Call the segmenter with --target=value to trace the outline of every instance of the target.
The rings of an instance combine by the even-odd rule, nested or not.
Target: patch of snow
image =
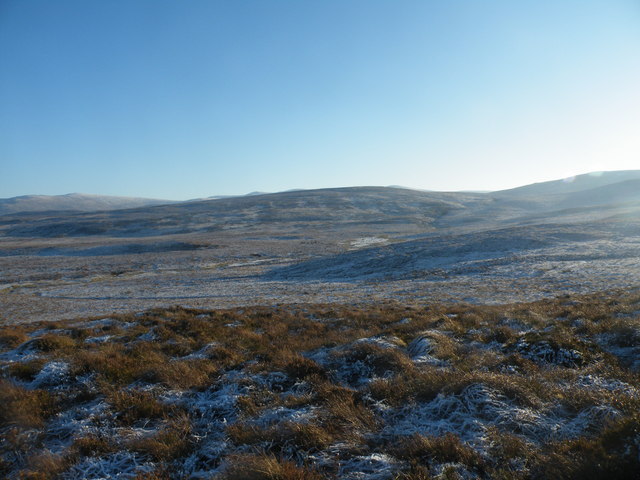
[[[447,462],[449,463],[436,463],[430,465],[430,472],[434,479],[437,480],[441,479],[443,480],[452,478],[457,478],[463,480],[474,480],[478,478],[478,476],[468,471],[465,465],[458,463]],[[455,475],[455,477],[451,475]]]
[[[37,338],[47,334],[61,334],[68,333],[68,330],[62,329],[58,329],[43,328],[36,330],[28,334],[28,337],[33,338]]]
[[[152,472],[156,468],[154,464],[147,461],[142,456],[126,451],[123,451],[101,457],[86,457],[61,476],[65,480],[103,480],[112,479],[123,480],[132,479],[140,474]]]
[[[582,353],[574,349],[568,349],[553,347],[548,341],[542,341],[534,343],[527,343],[524,339],[520,339],[516,345],[516,349],[522,356],[538,363],[545,363],[557,365],[561,365],[567,367],[574,367],[581,364],[583,360]]]
[[[482,384],[471,384],[458,394],[446,395],[440,394],[431,402],[405,406],[398,409],[389,409],[382,413],[386,425],[381,433],[386,436],[410,435],[416,433],[439,436],[452,432],[478,449],[485,445],[487,428],[493,426],[511,433],[524,436],[531,441],[539,442],[549,438],[571,438],[596,429],[608,419],[616,417],[620,412],[608,406],[599,406],[584,410],[572,418],[558,408],[553,406],[540,410],[518,406],[498,392]]]
[[[632,370],[636,372],[640,372],[640,343],[634,338],[627,339],[628,341],[624,345],[620,345],[620,342],[617,336],[609,333],[605,333],[596,336],[596,341],[601,348],[612,355],[617,357]],[[640,339],[640,333],[638,336]]]
[[[329,348],[321,348],[311,352],[304,353],[304,356],[313,360],[330,371],[335,381],[341,384],[357,388],[374,380],[380,378],[389,378],[394,374],[390,371],[381,373],[375,364],[375,359],[370,359],[369,354],[363,359],[354,359],[350,357],[350,350],[359,344],[372,344],[387,349],[399,349],[403,342],[398,338],[394,336],[375,336],[371,337],[359,339],[351,343]]]
[[[247,380],[261,387],[276,393],[280,393],[287,392],[292,382],[290,378],[286,373],[278,371],[264,373],[246,377]]]
[[[261,426],[266,426],[277,423],[284,422],[307,423],[315,418],[317,407],[305,407],[298,409],[293,409],[281,406],[266,410],[260,413],[260,415],[249,420],[249,423]]]
[[[104,336],[89,337],[84,340],[85,343],[90,343],[88,344],[97,343],[104,343],[115,337],[112,335],[102,335]]]
[[[49,386],[57,386],[64,382],[68,377],[70,367],[68,363],[61,361],[53,361],[45,364],[43,367],[30,384],[30,388],[39,388]]]
[[[371,236],[372,237],[361,237],[351,241],[350,246],[354,249],[362,248],[367,247],[374,245],[382,245],[386,244],[390,241],[384,238]]]
[[[17,445],[37,445],[41,440],[41,431],[34,429],[14,429],[13,433],[14,437],[10,443],[8,433],[6,428],[3,428],[0,437],[0,448],[2,448],[4,465],[21,465],[26,459],[26,453],[20,449],[15,447]],[[17,477],[13,476],[12,480]],[[7,475],[7,477],[12,478]]]
[[[334,323],[338,321],[340,320],[337,318],[322,318],[318,317],[313,314],[309,314],[307,318],[312,321],[320,323]]]
[[[428,335],[431,332],[424,332],[411,341],[407,347],[407,353],[415,364],[425,364],[437,366],[446,366],[448,363],[431,355],[435,347],[436,340]]]
[[[503,365],[498,369],[501,373],[514,375],[520,373],[520,371],[517,366],[511,365]]]
[[[143,334],[137,337],[137,340],[142,341],[153,341],[157,339],[157,335],[155,334],[154,329],[156,327],[152,327],[150,330]]]
[[[107,403],[102,400],[97,400],[89,403],[75,406],[56,415],[49,423],[46,430],[50,446],[57,445],[59,449],[66,448],[73,438],[83,437],[92,434],[106,434],[108,429],[107,425],[112,418],[110,407]]]
[[[529,326],[524,324],[516,319],[507,318],[500,321],[499,325],[508,327],[518,333],[522,334],[527,333],[532,331],[532,328]]]
[[[182,406],[190,412],[193,428],[191,435],[197,445],[193,449],[193,453],[186,458],[181,465],[176,467],[185,478],[209,478],[220,466],[221,460],[231,447],[228,443],[225,431],[227,425],[234,423],[238,417],[237,398],[250,392],[248,388],[239,383],[247,378],[239,372],[231,372],[223,377],[216,385],[203,392],[168,392],[160,396],[164,402]]]
[[[559,432],[562,437],[569,438],[573,438],[588,433],[595,433],[605,424],[620,417],[622,415],[620,411],[609,405],[597,405],[583,410],[576,416],[572,418],[564,418],[559,421],[562,422]]]
[[[616,318],[634,318],[640,316],[640,310],[636,310],[629,313],[617,313],[613,316]]]
[[[175,468],[184,478],[195,479],[204,479],[209,480],[216,477],[214,474],[218,473],[222,457],[230,446],[225,440],[218,438],[203,437],[198,444],[198,448],[182,462],[183,463]]]
[[[212,342],[207,344],[197,351],[183,357],[176,358],[173,360],[179,360],[200,359],[207,359],[210,352],[215,347],[221,345],[217,342]]]
[[[370,382],[378,378],[386,378],[392,375],[384,375],[380,377],[375,375],[375,369],[365,361],[361,360],[357,360],[352,362],[345,362],[333,369],[333,372],[337,381],[342,384],[352,386],[357,388]]]
[[[640,395],[640,393],[632,386],[626,383],[616,379],[609,379],[593,375],[584,375],[579,377],[576,383],[577,385],[586,389],[603,389],[611,392],[615,392],[636,397]]]
[[[78,322],[71,325],[71,327],[78,328],[83,328],[90,329],[100,327],[108,326],[112,326],[117,322],[112,318],[102,318],[104,319],[99,319],[91,321]]]
[[[174,403],[183,406],[191,412],[196,423],[202,426],[220,427],[220,424],[225,424],[236,419],[238,414],[237,405],[237,399],[242,395],[247,394],[247,389],[234,382],[226,382],[223,380],[215,386],[203,392],[171,392],[160,397],[167,403]]]
[[[233,263],[234,264],[230,264],[227,266],[231,268],[233,267],[237,267],[252,266],[261,264],[272,261],[272,259],[268,258],[266,259],[260,259],[243,262]]]
[[[42,357],[40,353],[34,346],[34,340],[28,340],[14,349],[0,354],[0,361],[3,361],[11,363],[18,362],[25,362]]]
[[[452,432],[458,435],[462,440],[477,443],[483,439],[485,432],[485,425],[490,423],[501,425],[507,424],[510,428],[514,427],[514,421],[517,421],[522,429],[528,429],[536,425],[538,418],[533,412],[522,411],[507,404],[506,399],[481,384],[474,384],[467,387],[459,395],[448,395],[440,394],[429,403],[409,406],[393,411],[389,411],[385,419],[386,426],[383,430],[383,434],[402,435],[409,435],[417,433],[439,436]]]
[[[388,480],[394,478],[404,463],[386,454],[374,453],[366,456],[356,456],[346,461],[341,462],[338,477],[344,480]]]
[[[410,342],[407,348],[407,352],[410,357],[414,358],[430,354],[434,348],[432,340],[427,337],[420,335]]]
[[[358,344],[365,343],[374,344],[383,348],[390,349],[397,348],[404,343],[402,340],[395,336],[389,336],[380,335],[372,337],[357,339],[353,344]]]

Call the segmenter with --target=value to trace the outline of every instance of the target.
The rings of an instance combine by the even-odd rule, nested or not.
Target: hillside
[[[124,210],[75,214],[51,214],[31,215],[26,222],[19,214],[4,219],[4,236],[31,237],[82,236],[90,235],[139,236],[212,232],[229,229],[250,231],[271,228],[290,230],[302,233],[316,229],[377,229],[399,231],[429,230],[435,221],[451,211],[462,209],[480,199],[479,195],[469,194],[422,192],[401,189],[378,187],[355,187],[349,188],[310,190],[177,203],[173,204]]]
[[[598,176],[582,175],[570,183],[563,181],[548,182],[492,193],[430,192],[388,187],[358,187],[295,191],[183,202],[161,205],[139,205],[134,209],[135,203],[162,202],[153,200],[83,196],[43,197],[25,199],[22,207],[5,205],[0,235],[11,237],[58,237],[104,235],[114,237],[149,236],[217,232],[228,230],[252,232],[275,229],[287,233],[303,234],[320,230],[360,231],[363,235],[374,233],[396,236],[461,229],[469,231],[532,223],[569,223],[598,220],[640,208],[640,171],[606,172]],[[27,208],[32,212],[27,216],[16,213],[7,216],[8,209]],[[35,211],[46,207],[50,210],[77,209],[72,215],[60,211],[39,213]],[[91,209],[101,212],[79,212]]]
[[[613,172],[595,176],[580,176],[571,184],[561,181],[495,193],[429,192],[387,187],[361,187],[303,190],[95,212],[35,212],[0,216],[0,315],[8,321],[63,318],[91,311],[104,313],[178,304],[196,307],[253,305],[303,301],[345,303],[403,298],[409,301],[436,296],[441,299],[491,303],[528,300],[640,284],[640,185],[639,172]]]
[[[110,196],[73,193],[64,195],[51,196],[43,195],[31,195],[0,199],[0,215],[15,214],[33,212],[83,212],[132,208],[172,203],[168,200],[149,199],[143,198]]]
[[[628,170],[624,171],[595,172],[579,175],[565,179],[536,183],[502,191],[492,192],[491,195],[495,197],[506,198],[515,198],[530,197],[534,198],[549,195],[569,194],[597,188],[609,186],[617,183],[640,179],[640,170]]]

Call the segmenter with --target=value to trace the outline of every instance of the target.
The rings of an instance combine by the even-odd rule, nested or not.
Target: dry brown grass
[[[58,455],[47,452],[43,452],[35,455],[29,458],[26,468],[20,473],[19,478],[22,480],[47,480],[59,478],[59,475],[69,468],[72,460],[62,455]]]
[[[430,474],[428,469],[421,465],[411,464],[408,470],[400,473],[396,476],[394,480],[432,480],[434,477]]]
[[[188,454],[192,446],[192,440],[191,436],[192,426],[188,416],[181,414],[172,418],[163,425],[157,433],[150,437],[138,438],[128,442],[128,449],[139,452],[149,456],[158,462],[168,462],[174,459]]]
[[[486,467],[486,462],[480,454],[472,448],[466,445],[455,435],[450,433],[440,437],[428,437],[416,434],[406,438],[401,438],[392,448],[393,453],[398,457],[412,462],[419,465],[429,459],[442,463],[460,463],[470,468],[478,474],[482,474]]]
[[[72,360],[78,374],[87,374],[96,373],[108,384],[118,387],[127,385],[137,379],[141,378],[145,365],[140,360],[126,354],[123,347],[117,344],[104,344],[89,350],[81,350],[75,353]]]
[[[166,418],[172,413],[173,409],[165,405],[155,398],[151,393],[138,391],[121,391],[113,391],[107,398],[114,410],[118,413],[116,418],[122,425],[132,425],[141,420]]]
[[[579,296],[508,306],[432,305],[414,306],[392,305],[353,307],[348,305],[299,305],[282,307],[247,307],[220,311],[199,311],[179,307],[152,310],[141,315],[118,315],[109,323],[60,322],[47,328],[46,324],[0,327],[0,354],[25,345],[0,362],[0,477],[53,478],[84,457],[102,457],[125,449],[143,456],[158,467],[153,472],[139,475],[147,480],[179,478],[174,467],[199,449],[208,434],[202,420],[213,411],[215,425],[229,443],[214,465],[226,466],[221,479],[331,479],[339,472],[338,461],[348,461],[351,456],[384,453],[402,461],[395,478],[423,480],[433,475],[435,464],[451,463],[455,465],[438,478],[458,478],[456,470],[479,478],[519,479],[563,478],[631,478],[640,469],[640,374],[632,369],[634,348],[640,348],[640,317],[631,314],[640,308],[624,296]],[[574,418],[593,407],[615,408],[618,415],[589,426],[584,432],[562,441],[529,438],[524,430],[486,422],[485,455],[452,433],[435,437],[426,432],[405,437],[382,430],[390,420],[382,412],[414,405],[420,408],[440,395],[462,397],[467,387],[478,384],[500,395],[505,405],[543,412],[552,407]],[[106,433],[78,436],[66,447],[50,453],[44,446],[56,413],[106,402],[106,413],[94,421]],[[242,393],[218,413],[215,406],[194,412],[168,398],[188,398],[195,394],[207,396],[233,381]],[[579,350],[584,360],[573,365],[541,361],[516,347],[519,341],[544,343],[555,349]],[[29,384],[49,361],[64,361],[72,367],[63,385],[34,389]],[[416,363],[408,355],[406,345],[419,336],[428,338],[434,363]],[[313,416],[296,422],[284,418],[258,417],[278,407],[313,409]],[[300,461],[310,453],[334,455],[336,445],[341,447],[334,464],[316,470]],[[587,387],[582,382],[588,376],[613,387]],[[366,371],[367,378],[350,378],[349,365],[359,365],[352,375]],[[393,347],[372,341],[373,337],[393,339]],[[104,343],[88,337],[114,336]],[[626,349],[627,357],[618,356],[615,349]],[[223,415],[227,423],[215,424]]]
[[[490,452],[492,457],[503,459],[506,461],[522,458],[527,458],[532,455],[534,448],[520,437],[510,433],[502,431],[494,427],[489,429],[487,433],[490,440],[491,447]]]
[[[638,479],[640,447],[637,441],[640,435],[640,419],[636,411],[635,415],[613,423],[603,430],[601,434],[590,438],[582,437],[550,445],[546,455],[542,455],[533,468],[533,476],[540,478],[557,478],[562,479],[577,478],[590,480],[603,479]]]
[[[374,381],[369,384],[369,390],[372,396],[378,400],[384,400],[392,405],[397,406],[410,402],[415,401],[427,402],[431,400],[447,386],[453,382],[453,374],[447,371],[443,371],[433,367],[427,367],[420,370],[409,370],[391,379],[379,379]]]
[[[277,424],[264,427],[243,423],[236,423],[227,427],[226,432],[230,439],[238,446],[245,445],[253,446],[263,444],[269,446],[270,451],[283,454],[294,444],[297,450],[306,452],[318,451],[330,445],[334,440],[334,436],[322,426],[314,422],[299,423],[295,422],[281,422]]]
[[[217,362],[201,359],[174,360],[161,352],[153,342],[141,342],[130,348],[117,344],[105,344],[89,350],[81,350],[70,357],[77,373],[98,373],[107,383],[119,386],[127,385],[136,380],[154,383],[161,383],[173,388],[198,388],[211,383],[211,379],[218,371]]]
[[[275,456],[270,454],[245,454],[233,456],[227,459],[228,468],[222,476],[222,480],[319,480],[323,478],[320,474],[309,469],[297,466],[294,462],[279,459]]]
[[[535,408],[542,406],[544,400],[550,399],[548,387],[537,379],[524,376],[508,375],[498,373],[486,372],[473,372],[455,376],[442,390],[444,394],[458,394],[470,385],[477,384],[485,385],[491,389],[500,393],[517,404]]]
[[[95,435],[88,435],[86,436],[74,439],[73,443],[69,449],[72,454],[78,456],[83,456],[87,457],[100,456],[117,451],[117,446],[106,438]]]
[[[0,427],[13,426],[32,428],[42,427],[46,419],[56,412],[56,400],[50,392],[38,389],[34,390],[28,390],[9,381],[0,379],[0,417]]]
[[[77,345],[76,341],[68,335],[48,334],[35,339],[32,342],[33,347],[43,352],[50,352],[69,351],[74,349]]]
[[[336,436],[356,437],[365,432],[374,430],[378,428],[378,421],[373,413],[365,404],[359,392],[327,382],[320,380],[314,386],[315,397],[314,401],[321,404],[324,408],[320,418],[327,431]]]
[[[291,352],[290,350],[277,353],[273,361],[274,366],[282,370],[290,377],[295,380],[303,380],[312,376],[326,379],[328,376],[326,369],[314,361],[303,356],[298,353]]]
[[[9,375],[17,379],[29,382],[33,380],[45,364],[45,359],[38,358],[24,362],[16,362],[9,365],[8,364],[7,371]]]
[[[148,366],[143,376],[145,380],[154,383],[160,383],[169,387],[177,389],[183,389],[200,388],[210,384],[219,370],[213,362],[205,359],[191,359],[187,360],[158,362]]]
[[[24,327],[20,326],[3,326],[0,335],[0,346],[7,349],[12,349],[27,341],[29,337],[26,335]]]

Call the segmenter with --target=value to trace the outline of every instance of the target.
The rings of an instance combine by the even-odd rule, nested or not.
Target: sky
[[[449,1],[409,0],[147,0],[0,0],[0,197],[77,192],[180,200],[207,196],[359,185],[393,185],[432,190],[497,190],[594,171],[640,169],[640,0],[453,0]]]

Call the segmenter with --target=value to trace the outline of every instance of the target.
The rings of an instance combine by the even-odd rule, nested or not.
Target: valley
[[[95,212],[29,212],[0,215],[0,304],[3,323],[68,318],[89,313],[101,314],[175,305],[190,307],[223,307],[309,302],[356,304],[384,301],[420,302],[430,299],[496,304],[640,285],[640,193],[638,171],[578,176],[573,182],[557,181],[494,193],[428,192],[386,187],[362,187],[286,192]]]

